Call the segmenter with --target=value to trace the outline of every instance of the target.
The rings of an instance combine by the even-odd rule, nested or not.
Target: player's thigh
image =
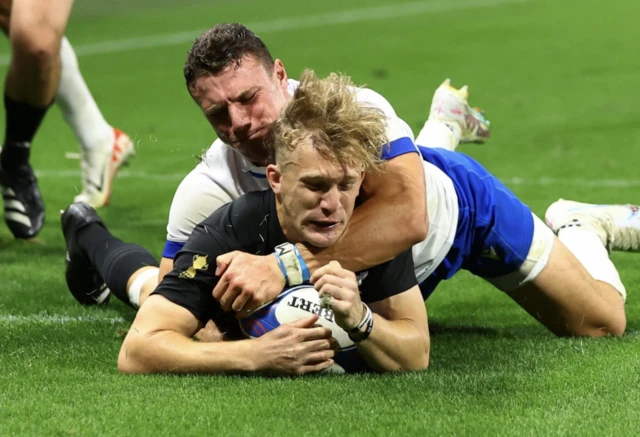
[[[45,48],[52,47],[58,47],[64,34],[73,4],[73,0],[13,0],[11,11],[10,34],[12,41],[17,41],[18,43],[34,45],[39,44]]]
[[[553,236],[552,246],[546,264],[534,278],[517,289],[508,293],[515,301],[556,335],[567,336],[588,336],[597,337],[609,334],[622,335],[626,324],[623,299],[612,286],[594,280],[577,259],[557,237]]]

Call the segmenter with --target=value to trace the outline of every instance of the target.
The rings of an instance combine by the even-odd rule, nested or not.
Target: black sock
[[[125,243],[113,236],[108,230],[97,224],[92,224],[79,231],[77,240],[81,249],[85,251],[91,262],[103,279],[111,291],[118,299],[131,306],[127,292],[127,284],[132,275],[141,268],[147,266],[159,267],[159,263],[147,249],[135,244]]]
[[[4,103],[6,114],[6,121],[4,145],[0,158],[0,166],[7,169],[29,162],[30,147],[32,140],[44,117],[50,105],[43,108],[37,108],[23,102],[18,102],[13,100],[5,94],[4,97]]]

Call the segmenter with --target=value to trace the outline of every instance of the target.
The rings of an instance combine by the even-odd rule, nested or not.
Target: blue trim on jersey
[[[253,177],[261,179],[266,179],[266,175],[264,174],[256,173],[250,170],[248,171]]]
[[[383,145],[381,160],[389,160],[401,155],[408,153],[414,152],[418,152],[418,150],[411,138],[407,137],[403,137],[392,141],[387,145]]]
[[[182,249],[185,244],[186,243],[182,243],[170,241],[166,241],[166,242],[162,255],[163,259],[164,258],[174,259],[176,254]]]

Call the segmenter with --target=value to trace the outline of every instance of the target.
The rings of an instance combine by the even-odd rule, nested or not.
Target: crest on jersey
[[[482,257],[494,260],[500,260],[500,258],[493,247],[489,247],[489,248],[484,249],[481,254]]]
[[[208,255],[199,255],[195,254],[193,258],[193,264],[187,270],[180,273],[179,278],[184,279],[193,279],[198,271],[203,271],[208,269],[208,265],[207,260]]]

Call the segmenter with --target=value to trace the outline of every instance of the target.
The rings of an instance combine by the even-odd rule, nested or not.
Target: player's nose
[[[231,128],[235,134],[240,132],[248,130],[251,125],[251,119],[249,114],[244,108],[234,106],[229,108],[229,113],[231,124]]]
[[[340,194],[338,188],[334,187],[328,191],[324,193],[321,199],[320,206],[326,215],[330,215],[334,213],[339,209],[340,205]]]

